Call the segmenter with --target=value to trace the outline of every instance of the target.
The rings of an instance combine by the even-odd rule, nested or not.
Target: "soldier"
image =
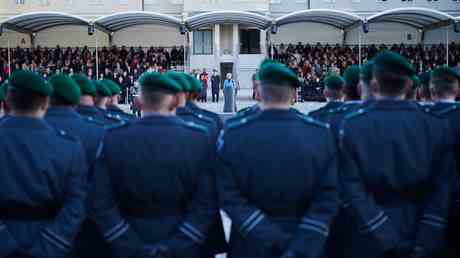
[[[104,124],[91,118],[91,116],[85,117],[80,116],[74,109],[80,102],[81,91],[79,85],[72,79],[66,75],[61,74],[51,77],[49,81],[54,89],[54,93],[51,99],[51,106],[48,110],[45,118],[48,123],[57,129],[65,131],[73,136],[76,136],[82,143],[86,153],[86,157],[89,170],[88,180],[91,182],[93,178],[94,168],[97,152],[103,139],[104,131]],[[93,257],[98,257],[95,247],[96,243],[99,247],[102,239],[93,221],[87,218],[82,225],[80,232],[77,236],[75,243],[74,253],[76,257],[86,258]]]
[[[417,97],[417,92],[421,85],[421,82],[418,76],[417,75],[413,75],[411,78],[411,85],[409,89],[407,91],[405,99],[410,100],[416,101]]]
[[[192,76],[193,75],[186,74],[186,77],[192,87],[192,91],[188,95],[188,99],[186,105],[188,108],[197,113],[210,118],[217,124],[218,131],[222,130],[223,124],[223,123],[218,114],[212,112],[204,109],[202,109],[196,105],[196,101],[199,95],[202,90],[202,86],[201,82]]]
[[[95,106],[96,96],[97,98],[97,92],[95,84],[84,75],[82,74],[76,74],[71,77],[79,86],[81,95],[80,96],[80,102],[76,110],[81,116],[89,118],[95,120],[100,119],[103,117],[99,111]]]
[[[369,61],[361,67],[360,72],[360,76],[359,89],[362,101],[365,102],[375,99],[375,90],[373,86],[373,66],[374,62],[372,60],[370,61]]]
[[[188,258],[213,257],[213,247],[205,244],[208,240],[208,232],[219,216],[215,186],[215,180],[212,170],[214,155],[209,132],[202,126],[189,122],[185,122],[174,115],[177,107],[177,93],[182,89],[176,82],[158,73],[144,73],[139,81],[141,89],[140,98],[142,102],[143,118],[109,130],[106,135],[101,155],[97,161],[93,204],[97,223],[111,247],[113,256],[121,258],[129,257]],[[134,158],[130,159],[119,158],[129,152]],[[109,253],[103,257],[110,257]]]
[[[287,258],[308,257],[315,258],[322,254],[329,231],[329,224],[338,207],[337,178],[337,150],[327,125],[297,112],[290,108],[290,102],[298,84],[298,77],[287,67],[277,63],[272,63],[260,67],[259,77],[261,82],[262,111],[227,124],[218,141],[218,188],[221,207],[232,220],[229,257],[244,258]]]
[[[87,170],[84,152],[80,142],[63,131],[53,129],[43,119],[48,108],[49,98],[52,94],[53,89],[41,76],[27,71],[17,70],[10,76],[7,100],[11,111],[9,118],[0,121],[0,161],[2,165],[2,171],[0,175],[2,184],[0,191],[2,212],[0,216],[0,257],[47,257],[60,258],[67,257],[72,248],[74,239],[85,216],[85,210],[84,203],[86,198],[87,184]]]
[[[352,217],[353,224],[349,232],[345,232],[347,241],[345,245],[350,253],[344,253],[345,257],[363,258],[384,257],[435,257],[443,245],[443,236],[445,232],[449,205],[450,185],[454,173],[453,150],[447,122],[422,111],[416,103],[404,100],[411,83],[410,79],[415,73],[413,67],[401,56],[392,52],[384,52],[375,57],[373,71],[377,92],[377,100],[371,104],[347,115],[341,124],[339,143],[341,151],[341,182],[346,210]]]
[[[100,115],[100,119],[106,124],[106,127],[109,127],[113,125],[123,124],[123,123],[127,122],[119,116],[111,113],[112,112],[107,111],[107,107],[109,102],[112,95],[111,90],[103,83],[100,81],[94,80],[92,81],[95,86],[97,94],[95,104],[96,109],[97,109]]]
[[[450,258],[459,257],[460,253],[457,236],[460,229],[460,179],[459,181],[460,172],[460,104],[455,101],[457,95],[459,90],[460,80],[460,72],[446,66],[443,66],[436,69],[432,72],[430,83],[431,87],[431,94],[432,98],[435,102],[433,106],[429,107],[430,111],[448,119],[453,132],[456,149],[457,179],[454,185],[448,231],[448,252]]]
[[[125,121],[129,121],[136,118],[132,115],[125,112],[119,107],[119,103],[121,92],[121,90],[119,86],[114,81],[110,80],[102,80],[102,84],[103,82],[111,92],[111,96],[107,102],[106,106],[107,108],[107,112],[112,115],[120,119]]]
[[[343,92],[345,81],[338,75],[333,74],[326,77],[325,82],[324,95],[328,103],[324,106],[316,110],[309,113],[311,117],[324,122],[328,122],[327,118],[331,111],[343,105]]]
[[[348,68],[344,71],[343,78],[345,82],[344,93],[346,102],[354,102],[359,101],[361,97],[359,93],[358,85],[360,81],[360,67],[357,65],[353,65]]]
[[[184,120],[189,122],[193,122],[202,126],[208,129],[211,134],[215,142],[219,133],[218,130],[217,125],[214,120],[210,118],[199,113],[197,113],[186,106],[187,97],[186,94],[192,90],[192,87],[186,78],[185,75],[180,73],[172,71],[164,74],[179,85],[181,86],[181,91],[177,94],[177,98],[179,102],[178,107],[176,111],[176,115]]]

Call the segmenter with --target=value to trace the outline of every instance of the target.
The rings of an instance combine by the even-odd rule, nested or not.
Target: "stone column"
[[[214,46],[213,50],[214,58],[214,65],[213,69],[218,69],[216,70],[220,71],[220,64],[219,66],[220,60],[220,56],[222,55],[221,50],[221,42],[220,35],[221,37],[220,28],[220,24],[215,24],[214,27],[213,36]]]
[[[238,24],[234,24],[233,27],[233,48],[232,53],[234,60],[233,72],[235,81],[236,80],[238,80],[238,75],[237,73],[239,65],[239,61],[240,47],[239,30],[239,26]]]

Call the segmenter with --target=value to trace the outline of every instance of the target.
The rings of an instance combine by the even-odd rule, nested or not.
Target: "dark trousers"
[[[212,89],[212,102],[219,102],[219,89]]]

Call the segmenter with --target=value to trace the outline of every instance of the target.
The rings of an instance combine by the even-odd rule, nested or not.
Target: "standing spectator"
[[[235,96],[236,90],[236,84],[234,80],[232,78],[232,74],[228,73],[224,82],[224,112],[236,112]]]
[[[216,69],[214,69],[213,72],[213,74],[211,78],[212,99],[212,102],[214,102],[218,103],[219,101],[219,96],[220,86],[221,80],[219,75],[218,74]]]
[[[206,73],[206,69],[203,69],[203,71],[200,75],[200,80],[202,84],[203,88],[201,95],[201,98],[202,102],[207,102],[207,98],[208,84],[209,77],[207,71]]]

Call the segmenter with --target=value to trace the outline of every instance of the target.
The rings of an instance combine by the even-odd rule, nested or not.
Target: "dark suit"
[[[96,221],[112,250],[112,256],[121,258],[130,257],[142,257],[150,252],[149,246],[160,243],[167,247],[175,258],[211,257],[217,251],[209,244],[209,236],[214,236],[210,230],[217,220],[219,215],[213,168],[214,152],[207,129],[198,125],[185,122],[177,117],[167,117],[151,115],[131,123],[108,131],[104,143],[104,148],[97,162],[93,204]],[[121,158],[129,152],[133,158],[127,159]],[[112,257],[109,253],[103,257]]]
[[[56,130],[40,119],[13,117],[7,117],[0,122],[0,161],[2,165],[0,196],[0,205],[2,209],[0,216],[0,257],[6,257],[13,252],[18,252],[10,257],[25,257],[24,253],[36,257],[59,258],[67,257],[72,249],[74,240],[77,234],[81,223],[86,216],[85,207],[87,188],[87,167],[83,147],[77,139],[69,136],[63,130]]]
[[[218,180],[219,200],[222,208],[232,220],[229,258],[277,258],[287,250],[293,250],[301,257],[318,257],[323,253],[326,240],[329,233],[329,225],[339,205],[337,186],[337,150],[327,125],[292,110],[268,110],[236,120],[227,124],[218,141]]]
[[[211,82],[212,98],[212,102],[219,102],[219,95],[221,82],[220,77],[219,75],[213,75],[211,78]]]

